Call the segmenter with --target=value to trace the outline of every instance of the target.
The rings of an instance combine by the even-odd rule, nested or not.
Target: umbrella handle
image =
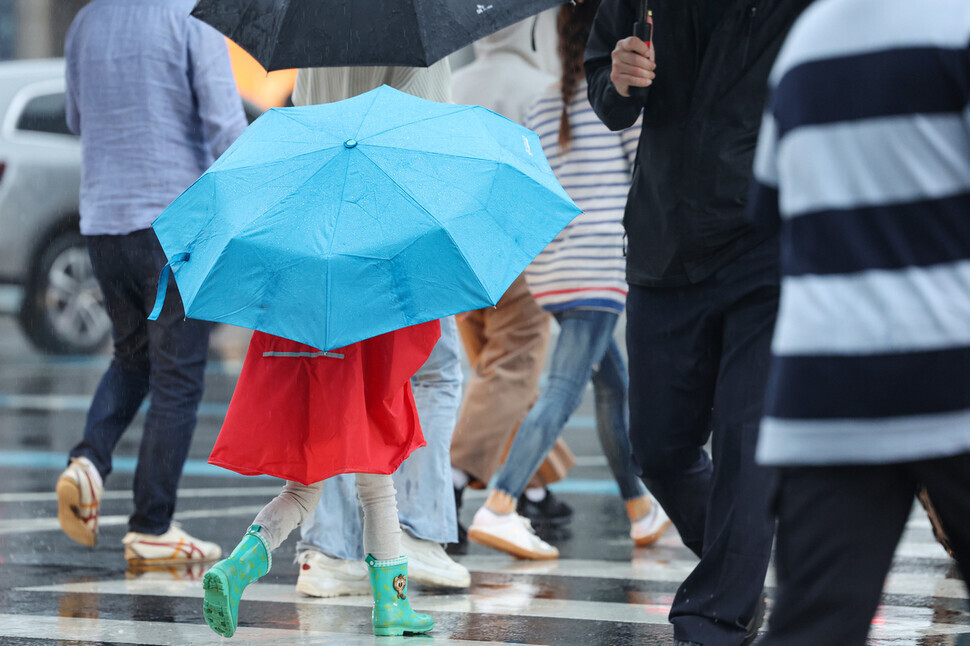
[[[179,253],[173,255],[161,270],[158,283],[156,299],[152,312],[148,315],[148,320],[157,320],[162,311],[168,286],[169,276],[172,271],[172,265],[175,263],[188,261],[190,253]]]

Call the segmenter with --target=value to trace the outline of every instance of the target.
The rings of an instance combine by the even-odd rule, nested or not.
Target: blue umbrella
[[[254,122],[220,159],[157,218],[152,226],[168,258],[188,317],[227,323],[258,330],[328,350],[403,327],[494,304],[529,263],[580,211],[555,179],[534,133],[484,108],[430,102],[385,86],[344,101],[324,105],[270,110]],[[169,273],[164,269],[153,318],[160,312]]]

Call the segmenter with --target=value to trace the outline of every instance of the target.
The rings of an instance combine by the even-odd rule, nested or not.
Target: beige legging
[[[357,493],[364,512],[363,535],[364,551],[379,560],[395,559],[401,556],[400,531],[396,501],[396,492],[390,475],[356,474]],[[315,509],[321,496],[323,481],[307,485],[292,481],[287,481],[282,491],[258,513],[253,524],[261,526],[260,532],[267,542],[271,550],[275,550],[293,530],[297,528],[311,511]]]

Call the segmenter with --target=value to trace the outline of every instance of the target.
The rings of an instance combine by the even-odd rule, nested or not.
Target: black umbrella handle
[[[633,35],[646,43],[648,47],[652,47],[653,27],[652,13],[648,7],[648,0],[639,0],[637,16],[638,20],[634,23],[633,30]],[[629,93],[631,97],[643,101],[646,99],[648,88],[644,87],[630,86]]]

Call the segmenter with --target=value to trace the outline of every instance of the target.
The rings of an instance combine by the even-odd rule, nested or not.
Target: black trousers
[[[743,641],[763,589],[775,526],[769,508],[774,495],[774,471],[755,465],[754,455],[770,358],[770,344],[778,303],[777,245],[773,239],[747,252],[699,284],[672,288],[655,288],[631,285],[627,303],[627,340],[629,357],[631,446],[644,481],[672,519],[685,543],[701,560],[678,590],[670,614],[676,639],[712,646],[733,646]],[[704,448],[711,437],[713,461]]]
[[[948,535],[965,581],[970,581],[970,453],[948,458],[888,465],[781,468],[777,500],[778,532],[776,545],[777,597],[770,619],[769,634],[762,646],[864,646],[894,554],[910,513],[918,485],[924,483]]]

